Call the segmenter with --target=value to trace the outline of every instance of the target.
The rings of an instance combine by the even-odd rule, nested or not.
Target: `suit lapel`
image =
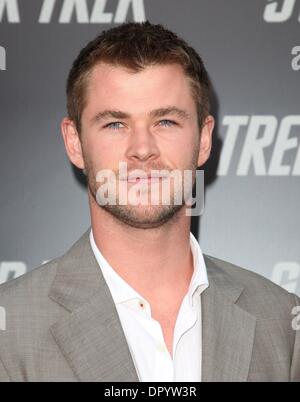
[[[106,303],[107,308],[103,309],[103,300],[101,296],[95,296],[81,308],[75,311],[66,321],[60,322],[51,327],[51,331],[57,343],[66,359],[76,375],[81,381],[88,382],[123,382],[127,381],[134,382],[138,381],[138,379],[126,341],[125,337],[116,312]]]
[[[63,355],[79,380],[86,382],[121,382],[126,381],[135,382],[139,381],[115,305],[97,262],[91,249],[87,232],[58,263],[57,274],[50,292],[49,297],[69,311],[70,315],[66,318],[54,324],[50,330]]]
[[[255,334],[256,318],[238,306],[236,303],[244,288],[233,281],[230,276],[214,263],[209,257],[205,256],[205,261],[207,269],[210,286],[202,295],[202,326],[203,330],[202,343],[202,380],[205,382],[214,382],[247,381],[251,359]]]

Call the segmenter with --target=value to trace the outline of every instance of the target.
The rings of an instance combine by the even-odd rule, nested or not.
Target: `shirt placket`
[[[152,318],[151,313],[151,309],[150,304],[146,301],[141,299],[137,299],[134,301],[132,301],[132,307],[135,308],[136,313],[141,316],[141,324],[150,337],[152,341],[153,348],[152,349],[153,353],[152,358],[153,367],[152,365],[152,381],[163,382],[170,382],[174,380],[174,366],[172,358],[166,346],[164,338],[162,329],[160,323]]]

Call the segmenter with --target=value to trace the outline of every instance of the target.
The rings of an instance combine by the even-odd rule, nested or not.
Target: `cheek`
[[[172,161],[176,165],[179,167],[189,166],[193,160],[198,157],[199,147],[199,139],[196,138],[196,134],[195,136],[188,135],[190,136],[182,136],[182,138],[178,138],[172,145],[169,144],[161,149],[161,154],[162,158],[166,157]]]
[[[118,165],[119,161],[124,159],[124,151],[122,148],[121,144],[112,145],[111,141],[106,141],[102,138],[97,137],[93,135],[89,135],[87,139],[83,145],[84,154],[89,160],[92,164],[94,168],[98,170],[103,169],[115,169]]]

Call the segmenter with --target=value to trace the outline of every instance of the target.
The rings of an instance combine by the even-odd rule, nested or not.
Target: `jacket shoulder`
[[[17,278],[9,281],[5,283],[0,286],[0,306],[7,302],[11,304],[18,300],[22,297],[28,302],[32,299],[36,297],[42,297],[48,294],[49,289],[56,273],[57,265],[59,258],[56,258],[40,266]]]
[[[6,356],[7,354],[16,355],[24,349],[25,342],[29,349],[34,349],[47,332],[50,326],[57,320],[61,313],[61,308],[57,304],[52,302],[48,295],[56,273],[58,259],[54,259],[20,277],[6,283],[0,286],[0,304],[2,315],[2,321],[4,316],[4,323],[2,322],[2,329],[0,332],[0,354],[1,358]]]
[[[244,289],[241,294],[239,302],[245,306],[248,310],[256,313],[264,318],[270,318],[270,315],[276,317],[287,317],[287,314],[291,314],[293,307],[300,304],[300,300],[298,296],[290,293],[270,280],[261,275],[232,263],[209,255],[205,255],[205,259],[207,263],[208,272],[213,278],[217,275],[224,275],[232,281],[240,286]]]

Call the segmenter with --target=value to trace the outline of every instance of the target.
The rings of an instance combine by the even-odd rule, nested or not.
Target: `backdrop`
[[[0,282],[4,282],[64,253],[71,245],[90,225],[86,189],[81,183],[79,173],[73,169],[66,157],[60,132],[60,122],[65,114],[65,81],[72,62],[82,47],[103,30],[127,21],[141,21],[147,19],[154,23],[161,23],[179,34],[194,46],[204,59],[214,86],[213,112],[217,120],[212,157],[205,166],[206,178],[205,213],[198,222],[195,218],[191,229],[198,237],[203,252],[224,259],[261,274],[300,296],[300,249],[299,244],[300,210],[300,148],[299,143],[300,121],[299,99],[300,79],[300,0],[226,0],[0,0],[0,168],[1,172],[0,221]]]

